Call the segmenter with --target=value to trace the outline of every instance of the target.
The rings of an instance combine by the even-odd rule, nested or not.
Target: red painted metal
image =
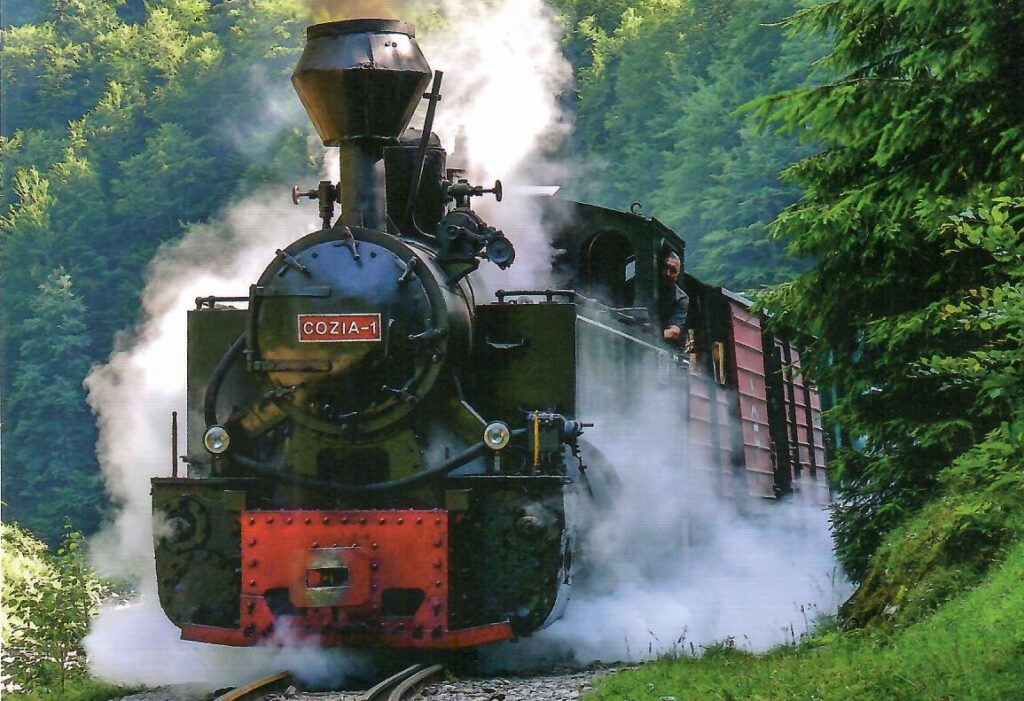
[[[448,512],[444,510],[319,511],[311,510],[279,511],[242,511],[240,517],[242,549],[240,626],[239,630],[185,625],[182,638],[235,646],[299,642],[324,646],[364,646],[426,648],[452,648],[473,646],[514,638],[508,621],[466,629],[448,629]],[[385,615],[384,592],[395,590],[422,590],[423,600],[411,615]]]
[[[297,321],[299,342],[350,342],[381,341],[381,315],[377,313],[363,314],[298,314]]]
[[[707,451],[693,464],[704,473],[708,484],[714,484],[720,494],[732,495],[733,481],[722,467],[732,465],[734,452],[731,438],[736,422],[731,404],[731,393],[723,386],[717,386],[713,377],[697,372],[691,372],[688,389],[689,403],[688,442]]]
[[[732,360],[732,383],[736,389],[740,421],[741,440],[748,485],[751,494],[763,497],[774,497],[774,471],[770,433],[763,346],[760,319],[736,300],[729,299]]]
[[[246,637],[241,629],[233,629],[202,625],[186,624],[181,627],[181,638],[185,640],[237,647],[255,644],[250,639]]]

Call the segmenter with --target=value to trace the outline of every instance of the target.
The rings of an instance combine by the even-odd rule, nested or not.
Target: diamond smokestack
[[[416,41],[414,27],[401,21],[377,19],[357,19],[308,26],[306,46],[292,77],[294,87],[324,144],[340,148],[342,222],[348,225],[385,229],[385,192],[383,170],[379,165],[385,145],[396,142],[407,126],[430,80],[431,70]]]

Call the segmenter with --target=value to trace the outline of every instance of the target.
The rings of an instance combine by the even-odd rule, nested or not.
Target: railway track
[[[368,690],[360,697],[360,701],[404,701],[425,684],[427,680],[440,674],[444,670],[441,665],[425,666],[421,664],[415,664],[380,682]]]
[[[415,664],[381,681],[359,696],[357,701],[407,701],[431,679],[439,675],[444,670],[441,665],[426,666],[422,664]],[[214,701],[261,701],[269,695],[279,691],[291,680],[291,675],[285,671],[259,679],[218,696]]]

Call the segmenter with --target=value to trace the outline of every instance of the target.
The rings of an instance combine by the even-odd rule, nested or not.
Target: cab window
[[[606,230],[596,234],[585,242],[582,248],[580,258],[580,286],[583,293],[607,305],[618,308],[634,306],[636,290],[636,259],[635,250],[626,236],[614,230]]]

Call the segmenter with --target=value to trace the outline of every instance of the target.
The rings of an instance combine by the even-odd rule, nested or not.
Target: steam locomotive
[[[187,475],[152,479],[160,604],[187,640],[238,646],[299,639],[326,646],[459,649],[525,636],[557,617],[572,578],[574,547],[566,516],[566,493],[587,482],[588,451],[578,399],[594,343],[616,358],[621,373],[654,362],[678,391],[693,441],[714,455],[713,487],[738,500],[800,492],[809,500],[828,500],[819,396],[799,374],[799,356],[789,344],[763,330],[747,299],[683,276],[691,300],[688,347],[666,345],[656,318],[659,303],[658,262],[669,250],[684,255],[683,240],[655,219],[550,197],[537,202],[555,230],[557,289],[498,291],[494,300],[477,301],[469,276],[484,261],[503,269],[515,263],[514,245],[470,207],[474,196],[504,197],[500,182],[489,188],[467,182],[431,131],[443,74],[431,73],[411,26],[400,21],[368,19],[312,25],[292,81],[323,143],[340,150],[341,181],[293,192],[293,200],[316,199],[323,227],[281,248],[245,297],[202,297],[188,314]],[[407,129],[421,98],[428,100],[423,130]]]

